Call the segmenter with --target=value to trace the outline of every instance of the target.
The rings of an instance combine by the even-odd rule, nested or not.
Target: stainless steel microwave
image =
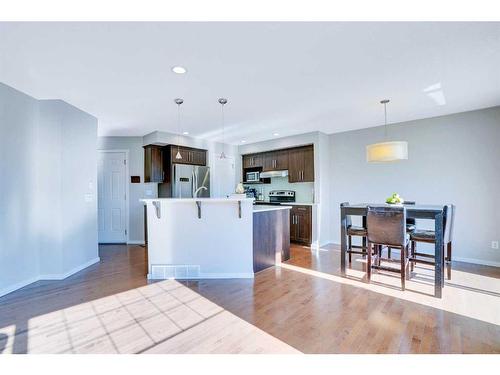
[[[246,175],[246,182],[259,182],[260,180],[260,173],[258,172],[247,172]]]

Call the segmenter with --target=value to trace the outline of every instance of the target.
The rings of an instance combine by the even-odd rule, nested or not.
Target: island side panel
[[[287,260],[290,258],[290,234],[289,221],[290,209],[278,209],[276,210],[254,212],[253,217],[253,248],[254,272],[258,272]]]
[[[242,200],[242,214],[240,219],[238,212],[238,202],[229,200],[201,199],[201,218],[198,218],[198,210],[194,200],[184,200],[158,199],[161,204],[161,218],[157,217],[152,201],[148,201],[148,248],[149,272],[151,277],[151,267],[160,265],[169,266],[188,266],[199,267],[199,275],[175,275],[175,278],[184,279],[223,278],[253,278],[252,239],[252,201]]]

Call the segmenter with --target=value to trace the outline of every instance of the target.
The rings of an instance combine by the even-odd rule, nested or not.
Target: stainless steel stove
[[[285,190],[274,190],[269,193],[269,202],[272,204],[278,204],[290,202],[295,202],[295,191]]]

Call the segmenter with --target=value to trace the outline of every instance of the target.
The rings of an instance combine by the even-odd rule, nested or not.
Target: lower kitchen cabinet
[[[290,240],[293,242],[310,245],[312,241],[312,207],[305,205],[296,205],[292,207],[290,215]]]

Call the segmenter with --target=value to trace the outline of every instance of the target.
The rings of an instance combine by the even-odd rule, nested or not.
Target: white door
[[[99,243],[122,243],[126,242],[126,219],[126,156],[125,152],[99,152],[98,161],[98,235]]]

